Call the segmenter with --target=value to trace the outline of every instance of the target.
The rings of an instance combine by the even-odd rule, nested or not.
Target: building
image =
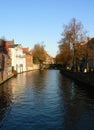
[[[24,57],[23,56],[23,52],[21,44],[13,44],[15,45],[10,45],[9,50],[10,51],[10,55],[12,62],[12,70],[16,70],[18,72],[16,73],[21,73],[25,71],[26,71],[26,61]]]
[[[94,71],[94,38],[90,38],[92,39],[89,39],[87,43],[88,51],[88,65],[90,70],[93,71]]]
[[[9,50],[7,42],[4,40],[0,39],[0,84],[2,80],[3,81],[4,81],[9,78],[12,74],[11,61],[11,59],[9,55]]]
[[[26,71],[29,71],[33,69],[33,59],[32,52],[33,51],[29,50],[29,48],[22,48],[23,52],[23,57],[25,58],[26,62]]]
[[[94,38],[87,38],[87,40],[85,41],[80,43],[80,47],[81,45],[80,49],[80,53],[82,53],[82,57],[83,59],[82,60],[85,64],[86,69],[87,67],[87,71],[94,71]]]

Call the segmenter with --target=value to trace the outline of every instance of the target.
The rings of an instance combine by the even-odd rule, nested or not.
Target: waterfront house
[[[88,59],[88,64],[91,71],[94,71],[94,38],[92,38],[88,40],[87,44],[88,50],[89,48]]]
[[[16,73],[21,73],[25,71],[26,71],[26,62],[24,56],[23,58],[23,54],[22,45],[20,44],[13,44],[12,46],[11,44],[9,48],[10,52],[10,56],[12,60],[12,70],[16,70],[18,72]]]
[[[5,40],[1,39],[0,40],[0,83],[4,81],[9,78],[12,74],[11,61],[11,59],[9,55],[9,51],[8,44]]]
[[[29,50],[29,48],[22,48],[23,52],[23,57],[25,58],[26,62],[26,71],[29,71],[33,69],[33,59],[32,52],[33,51]]]
[[[83,67],[86,67],[87,71],[94,71],[94,38],[87,38],[87,40],[80,43],[80,52],[82,56],[82,60],[81,61],[86,65]]]

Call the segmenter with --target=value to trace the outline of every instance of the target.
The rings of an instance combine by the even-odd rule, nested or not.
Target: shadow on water
[[[65,129],[70,130],[93,130],[94,128],[94,126],[92,121],[94,121],[94,89],[89,87],[84,86],[80,84],[79,85],[75,83],[74,82],[74,81],[64,76],[60,77],[59,76],[59,80],[61,78],[60,83],[61,81],[61,85],[59,85],[60,87],[60,91],[62,92],[61,96],[62,100],[61,100],[64,105],[64,110],[65,112],[64,117],[64,121]]]
[[[76,85],[78,90],[83,93],[84,92],[87,98],[93,100],[94,98],[94,87],[84,85],[80,83],[76,82],[75,83]]]
[[[8,87],[8,83],[6,83],[6,87],[4,83],[1,87],[0,85],[0,128],[2,126],[2,122],[3,120],[7,115],[11,109],[11,103],[12,103],[11,99],[11,95],[12,91],[11,93],[11,88]]]

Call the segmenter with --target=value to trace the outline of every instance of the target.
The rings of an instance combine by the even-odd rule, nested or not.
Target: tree
[[[58,47],[60,47],[60,55],[58,56],[62,57],[60,59],[62,60],[62,64],[65,64],[66,66],[70,64],[71,54],[71,52],[69,44],[63,43],[63,45]]]
[[[68,61],[70,59],[72,63],[74,69],[74,66],[76,66],[77,56],[76,56],[77,48],[75,48],[77,44],[86,39],[86,31],[85,31],[83,26],[81,22],[78,21],[74,18],[73,18],[68,25],[64,25],[64,31],[63,29],[62,37],[59,43],[59,50],[61,55],[62,53],[63,61],[66,63],[64,64],[68,64],[65,62]],[[64,47],[65,45],[65,49],[66,48],[70,47],[69,48],[67,52],[67,53],[61,50],[65,50],[63,49]]]
[[[73,18],[68,25],[64,25],[64,30],[62,34],[62,38],[61,42],[64,42],[72,44],[72,45],[77,43],[80,42],[84,41],[86,39],[86,35],[87,31],[85,31],[82,23],[78,21],[74,18]]]
[[[36,44],[35,45],[33,51],[33,62],[36,64],[43,64],[43,63],[46,59],[46,52],[44,48],[44,45]]]
[[[59,52],[59,54],[57,54],[55,58],[56,64],[63,64],[62,60],[62,56]]]

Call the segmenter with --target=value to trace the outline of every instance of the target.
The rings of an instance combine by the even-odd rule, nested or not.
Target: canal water
[[[27,73],[20,74],[16,77],[12,78],[7,82],[0,86],[0,130],[94,130],[94,91],[91,90],[86,88],[85,86],[77,85],[71,80],[60,74],[61,73],[57,70],[42,70],[44,71],[39,71],[25,72]]]

